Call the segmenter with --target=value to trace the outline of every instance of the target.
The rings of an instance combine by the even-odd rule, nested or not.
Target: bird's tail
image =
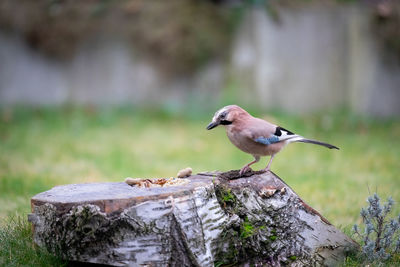
[[[291,139],[287,140],[291,143],[294,142],[298,142],[309,143],[318,145],[326,147],[330,149],[339,149],[339,148],[333,145],[326,143],[310,139],[307,139],[301,136],[297,135],[295,137],[294,135]]]
[[[326,147],[330,149],[339,149],[339,148],[333,145],[326,143],[314,140],[304,138],[293,140],[293,142],[298,142],[309,143],[318,145]]]

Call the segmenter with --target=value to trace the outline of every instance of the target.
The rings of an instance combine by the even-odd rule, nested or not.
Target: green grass
[[[33,243],[31,226],[23,217],[18,216],[9,218],[6,220],[0,229],[0,242],[1,246],[0,253],[0,266],[9,266],[7,267],[16,266],[66,266],[66,263],[55,256],[52,255],[42,248],[36,247]]]
[[[195,173],[208,170],[222,170],[239,169],[253,158],[237,149],[228,141],[222,128],[209,131],[204,130],[214,112],[181,112],[170,110],[156,112],[129,108],[99,109],[66,108],[40,109],[18,108],[0,112],[0,219],[7,228],[10,224],[3,221],[16,214],[25,218],[30,211],[30,197],[59,184],[101,181],[123,181],[125,177],[168,177],[176,175],[177,171],[188,166],[192,167]],[[272,165],[272,170],[288,183],[304,200],[320,212],[335,225],[343,229],[349,228],[355,223],[360,223],[359,212],[369,194],[375,191],[385,200],[390,194],[396,201],[400,201],[400,141],[400,120],[378,120],[368,119],[343,111],[331,111],[306,116],[290,115],[280,112],[269,113],[265,118],[299,134],[339,146],[341,150],[329,150],[322,147],[299,143],[290,145],[277,155]],[[264,169],[268,158],[263,158],[253,169]],[[400,205],[395,205],[395,213],[399,213]],[[6,257],[2,249],[0,263]],[[259,117],[266,113],[252,112]]]

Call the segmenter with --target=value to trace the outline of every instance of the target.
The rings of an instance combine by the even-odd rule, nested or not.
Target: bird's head
[[[212,120],[209,124],[206,129],[210,130],[218,126],[219,125],[224,125],[224,126],[233,124],[241,114],[249,114],[244,110],[236,105],[230,105],[222,108],[216,112]]]

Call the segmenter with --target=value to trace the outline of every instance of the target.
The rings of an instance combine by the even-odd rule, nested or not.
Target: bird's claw
[[[270,172],[270,168],[268,167],[261,170],[265,171],[263,172]]]
[[[245,166],[239,171],[239,175],[242,176],[248,171],[252,169],[250,167],[246,165],[247,166]]]

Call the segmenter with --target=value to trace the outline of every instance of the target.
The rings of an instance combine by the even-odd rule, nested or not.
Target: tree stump
[[[287,185],[277,176],[271,172],[248,172],[245,177],[238,177],[238,170],[225,173],[204,173],[188,177],[188,183],[177,186],[141,188],[129,186],[125,183],[107,183],[75,184],[55,187],[48,191],[38,194],[31,199],[32,213],[28,216],[34,227],[34,240],[37,245],[44,247],[68,260],[122,266],[220,266],[226,264],[242,265],[251,264],[267,266],[291,265],[295,266],[325,265],[329,266],[341,263],[346,253],[359,248],[356,243],[333,226],[316,211],[309,206]]]

